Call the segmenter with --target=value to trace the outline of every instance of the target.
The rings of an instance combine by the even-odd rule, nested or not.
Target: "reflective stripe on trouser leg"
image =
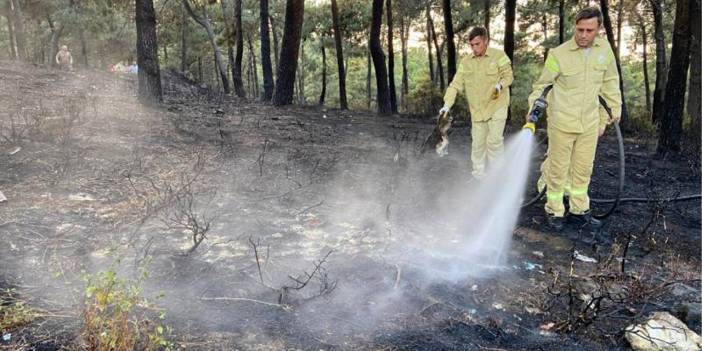
[[[580,134],[579,134],[575,141],[571,159],[571,187],[569,199],[570,212],[574,214],[582,214],[586,212],[590,209],[588,190],[592,174],[598,138],[598,130],[595,128]]]
[[[504,139],[503,135],[507,116],[507,108],[502,108],[497,110],[487,122],[488,124],[488,131],[486,140],[487,148],[487,157],[489,162],[492,163],[504,152]]]
[[[562,200],[566,185],[568,181],[568,176],[574,144],[578,134],[563,132],[553,128],[548,128],[549,144],[547,161],[545,165],[545,177],[547,188],[547,201],[545,207],[545,211],[550,214],[559,217],[565,216],[565,207]]]
[[[484,175],[486,159],[486,142],[489,129],[488,121],[472,121],[471,132],[472,143],[471,146],[471,158],[473,171],[472,172],[473,176],[480,177]]]

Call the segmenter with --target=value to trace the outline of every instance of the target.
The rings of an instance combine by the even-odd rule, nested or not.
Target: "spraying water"
[[[414,243],[411,259],[408,263],[431,275],[455,281],[471,276],[475,277],[503,268],[508,255],[513,231],[517,221],[526,186],[533,144],[533,133],[529,130],[525,129],[507,141],[503,155],[490,164],[483,179],[471,182],[468,186],[458,186],[455,193],[441,195],[445,198],[432,216],[442,226],[420,240],[419,246]]]

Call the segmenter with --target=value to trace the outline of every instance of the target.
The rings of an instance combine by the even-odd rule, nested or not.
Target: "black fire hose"
[[[660,201],[669,202],[686,201],[698,199],[702,199],[702,194],[689,195],[685,196],[678,196],[671,198],[660,199],[640,198],[622,198],[625,182],[625,155],[623,141],[623,137],[618,122],[614,122],[614,126],[617,136],[619,159],[619,185],[616,194],[614,198],[604,199],[590,198],[591,203],[610,204],[609,208],[603,212],[594,212],[592,216],[598,219],[603,219],[608,217],[612,214],[619,204],[627,202],[645,202]],[[522,205],[522,208],[530,206],[539,201],[546,194],[546,187],[544,187],[537,195]],[[599,96],[599,101],[608,114],[611,120],[612,116],[611,110],[603,98]],[[547,94],[551,85],[544,92],[542,96]]]

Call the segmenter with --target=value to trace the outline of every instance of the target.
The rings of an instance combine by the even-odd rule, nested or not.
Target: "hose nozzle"
[[[534,123],[532,122],[528,122],[524,124],[523,129],[527,129],[531,131],[533,135],[534,133],[535,135],[535,130],[536,128]]]

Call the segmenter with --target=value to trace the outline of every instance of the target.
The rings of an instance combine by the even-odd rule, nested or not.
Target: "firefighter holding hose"
[[[509,87],[513,81],[513,74],[510,60],[504,52],[498,49],[488,47],[489,41],[487,30],[482,27],[475,27],[469,33],[469,41],[472,52],[461,61],[456,74],[446,91],[444,98],[444,107],[439,111],[441,115],[447,113],[453,105],[458,94],[462,94],[468,101],[472,122],[471,135],[472,139],[471,158],[474,178],[480,179],[484,176],[486,159],[495,160],[503,151],[503,133],[507,117],[510,100]]]
[[[541,95],[543,90],[549,85],[553,86],[548,99],[548,155],[542,167],[546,188],[547,201],[545,207],[549,225],[557,231],[562,230],[565,223],[565,208],[563,200],[567,194],[569,200],[568,220],[583,225],[589,225],[593,228],[599,228],[602,223],[591,216],[588,189],[592,172],[598,138],[603,134],[607,125],[620,120],[622,99],[619,87],[619,76],[613,51],[608,42],[598,37],[602,22],[602,15],[598,7],[589,7],[580,11],[575,17],[575,34],[572,39],[550,51],[539,79],[533,84],[533,91],[529,98],[530,107]],[[612,119],[601,113],[598,95],[603,97],[612,111]]]

